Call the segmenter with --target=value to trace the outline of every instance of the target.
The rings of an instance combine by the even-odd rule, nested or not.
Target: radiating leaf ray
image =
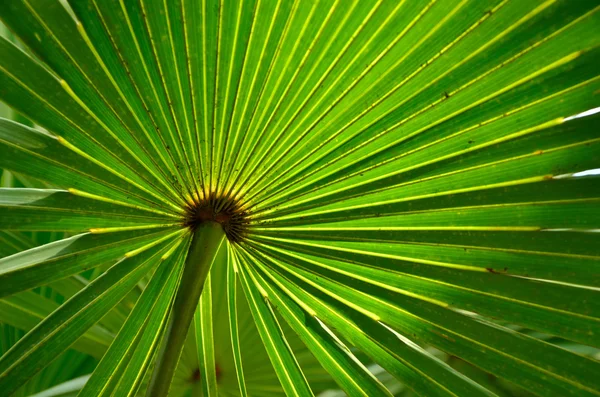
[[[436,223],[425,220],[429,217],[433,219],[453,208],[461,208],[466,211],[450,216],[457,220],[463,216],[466,221],[450,222],[437,225],[442,226],[481,226],[485,224],[491,226],[528,226],[539,229],[559,228],[559,224],[585,225],[585,220],[556,220],[551,217],[552,206],[567,210],[570,204],[596,201],[594,195],[596,178],[592,176],[580,178],[573,178],[539,174],[533,177],[486,185],[482,185],[447,191],[438,191],[434,193],[404,197],[397,195],[394,199],[376,202],[359,199],[360,205],[344,207],[344,203],[330,206],[328,210],[300,213],[265,222],[264,226],[289,226],[324,223],[331,227],[340,226],[351,220],[354,227],[367,226],[430,226]],[[500,219],[493,216],[493,212],[509,212],[519,208],[531,207],[520,219]],[[478,221],[473,215],[484,208],[490,211],[490,217]],[[411,214],[422,214],[420,222],[410,222]],[[547,217],[536,219],[536,209],[546,212]],[[585,150],[596,149],[592,142],[580,145]],[[413,192],[409,186],[408,193]]]
[[[85,38],[78,30],[75,22],[59,2],[45,6],[36,0],[15,0],[9,6],[2,8],[5,12],[3,18],[38,55],[55,69],[68,70],[67,81],[61,79],[61,83],[66,90],[98,124],[104,130],[118,142],[142,167],[138,169],[138,173],[145,174],[157,190],[156,182],[161,183],[171,197],[176,198],[175,193],[159,174],[160,170],[153,161],[152,157],[138,140],[141,135],[131,134],[131,130],[139,129],[131,112],[124,112],[124,108],[115,108],[113,104],[123,103],[118,87],[113,86],[94,53],[85,42]],[[15,21],[13,12],[26,17],[30,28],[26,31],[23,24]],[[96,114],[86,103],[93,103],[101,109],[99,113],[102,117]],[[46,46],[41,46],[34,33],[45,38]],[[69,36],[70,41],[63,40]]]
[[[31,291],[26,291],[0,300],[0,312],[3,317],[3,323],[27,332],[37,326],[39,322],[47,317],[60,306],[60,305]],[[95,357],[101,357],[114,338],[114,334],[101,325],[98,324],[93,326],[82,335],[72,346],[72,348]]]
[[[206,280],[204,289],[194,315],[194,325],[196,342],[198,349],[197,353],[201,376],[203,395],[208,396],[215,396],[218,394],[217,389],[217,382],[213,330],[213,321],[212,298],[211,279],[210,274]]]
[[[89,160],[93,160],[98,165],[142,190],[157,200],[170,206],[177,208],[174,204],[156,192],[139,174],[137,169],[130,167],[135,161],[128,152],[120,150],[113,137],[107,137],[102,131],[98,124],[90,121],[82,110],[80,104],[71,98],[63,85],[42,66],[36,63],[25,54],[0,37],[0,49],[5,56],[10,56],[13,62],[9,64],[5,63],[0,68],[0,76],[4,90],[0,92],[1,98],[22,112],[26,101],[27,110],[25,114],[35,113],[32,119],[52,131],[58,131],[62,134],[58,139],[61,144]],[[73,145],[69,140],[78,142],[78,146]],[[11,70],[5,70],[6,65],[11,65]],[[89,131],[94,131],[93,138]],[[69,113],[64,114],[60,109]],[[87,127],[82,128],[81,123]]]
[[[595,20],[597,16],[595,11],[583,10],[578,10],[575,12],[581,12],[590,11],[580,20],[578,19],[567,26],[572,28],[566,30],[563,35],[558,36],[561,40],[552,40],[544,46],[539,48],[548,51],[552,48],[558,49],[567,55],[568,55],[565,44],[563,45],[562,40],[567,40],[571,37],[569,33],[573,33],[569,30],[578,29],[585,31],[589,31],[595,24]],[[356,138],[354,141],[342,146],[342,148],[328,158],[332,161],[336,161],[337,158],[342,158],[346,157],[351,160],[355,157],[347,155],[358,149],[363,148],[366,155],[372,155],[373,152],[377,153],[377,152],[388,146],[382,144],[380,140],[371,142],[376,146],[374,151],[372,146],[366,144],[372,141],[370,139],[366,139],[365,134],[368,130],[366,130],[361,136]],[[391,134],[390,128],[387,128],[383,125],[374,125],[378,128],[370,128],[370,131],[369,136],[378,131],[382,131],[382,135],[384,132],[390,138],[398,139],[398,134]],[[593,47],[594,40],[592,37],[582,32],[582,37],[586,37],[590,38],[590,42],[582,41],[577,45],[580,45],[582,49],[587,49],[591,44]],[[410,131],[414,134],[418,134],[421,129],[419,128],[406,128],[405,126],[404,131]],[[543,65],[552,62],[546,57],[538,57],[538,62],[544,62]],[[427,117],[416,118],[415,121],[423,119],[425,123],[433,118]],[[563,9],[556,9],[558,10],[553,9],[554,15],[558,16]],[[557,58],[561,55],[555,50],[552,56]],[[472,73],[475,73],[480,69],[472,68],[468,70]],[[469,106],[475,106],[475,104],[484,101],[478,98],[477,102]],[[432,95],[422,95],[423,97],[428,99],[432,97]],[[498,72],[508,73],[508,71],[504,72],[504,68],[500,68]],[[448,88],[442,87],[438,88],[438,92]],[[522,99],[532,101],[527,96]],[[477,94],[480,98],[481,94],[478,90]],[[434,107],[432,111],[437,109],[439,107]],[[439,123],[445,119],[443,119],[435,123]],[[463,111],[469,109],[464,107]],[[491,60],[496,58],[487,58]],[[485,78],[481,81],[487,81]],[[560,116],[564,116],[564,114],[559,114]],[[470,115],[471,112],[465,113]],[[536,48],[535,44],[532,48]],[[514,90],[514,86],[510,88]],[[401,105],[399,109],[403,109]],[[530,56],[534,56],[535,52],[534,53]],[[338,168],[340,165],[338,162]],[[506,92],[507,88],[504,89]]]
[[[168,101],[164,93],[163,85],[154,61],[148,59],[152,53],[151,45],[145,31],[140,13],[136,12],[135,2],[120,2],[120,7],[112,7],[106,2],[94,3],[95,7],[102,9],[102,14],[106,19],[107,23],[114,20],[110,25],[110,31],[115,39],[119,39],[119,46],[124,49],[120,52],[125,56],[131,65],[138,65],[142,67],[132,68],[130,76],[135,79],[139,88],[144,90],[144,97],[153,113],[161,115],[155,117],[161,131],[167,131],[169,134],[159,134],[164,143],[163,149],[173,160],[181,181],[180,189],[185,189],[186,175],[190,174],[183,169],[187,163],[182,154],[178,139],[174,131],[176,127],[170,111],[168,111]],[[120,23],[126,24],[128,28],[126,31],[119,29]]]
[[[280,48],[287,41],[283,37],[277,47],[276,53],[265,72],[268,63],[261,61],[269,59],[266,55],[270,38],[272,34],[272,29],[268,29],[268,35],[263,41],[262,47],[256,48],[260,42],[263,27],[259,25],[256,29],[252,29],[236,95],[236,104],[233,110],[230,126],[230,132],[233,136],[233,140],[228,140],[228,144],[225,148],[225,154],[224,159],[225,167],[223,185],[229,195],[233,186],[229,183],[232,172],[238,174],[243,171],[239,167],[235,168],[235,164],[246,159],[245,148],[249,136],[253,131],[246,129],[253,121],[260,107],[259,102],[264,96],[264,92],[268,93],[269,103],[274,97],[273,91],[267,88],[267,79],[278,76],[278,84],[282,79],[282,75],[273,74],[274,61],[284,59],[280,54],[285,51]],[[310,10],[308,20],[305,21],[296,43],[304,43],[301,38],[317,4],[316,2]],[[264,73],[268,74],[261,85],[261,77]],[[288,27],[284,30],[288,34],[292,29]],[[253,107],[249,108],[253,98],[255,98]],[[251,112],[249,117],[244,117],[247,111]],[[241,107],[241,116],[236,117]],[[296,3],[294,10],[303,10],[298,8]],[[319,35],[317,32],[317,36],[312,40],[316,40]],[[246,75],[251,73],[251,77]],[[240,155],[241,151],[245,153]],[[262,12],[258,10],[254,12]]]
[[[57,186],[65,188],[85,189],[89,193],[98,195],[133,204],[148,206],[156,206],[154,199],[145,192],[127,183],[122,179],[108,172],[96,164],[81,157],[61,144],[56,138],[44,133],[5,119],[0,119],[0,148],[7,155],[0,157],[0,167],[39,179],[43,179]]]
[[[230,335],[232,347],[235,370],[240,393],[242,397],[247,397],[247,391],[241,353],[239,331],[239,327],[237,305],[237,295],[238,265],[235,254],[231,246],[227,246],[227,271],[226,275],[227,289],[227,311],[228,309]]]
[[[488,268],[484,273],[464,270],[452,270],[440,264],[436,266],[427,265],[423,266],[407,261],[387,261],[382,257],[377,258],[377,262],[368,259],[368,254],[361,255],[356,252],[338,255],[328,255],[323,249],[317,252],[306,250],[310,255],[292,253],[294,246],[286,244],[287,251],[276,248],[264,247],[268,250],[312,271],[335,279],[338,273],[402,294],[445,306],[476,312],[522,325],[590,345],[599,345],[600,341],[593,331],[597,327],[600,319],[595,316],[600,310],[594,306],[595,291],[532,281],[524,279],[510,279],[503,275],[509,273],[505,271],[491,272]],[[344,259],[350,262],[346,263],[329,258]],[[564,301],[565,294],[573,298],[568,301]],[[377,249],[372,248],[372,253],[376,253]]]
[[[122,298],[141,278],[156,263],[155,259],[163,253],[158,247],[136,257],[123,259],[77,294],[51,315],[46,318],[15,345],[0,361],[0,383],[5,391],[9,393],[25,382],[31,376],[48,364],[61,352],[104,315],[108,309],[117,304]]]
[[[221,103],[221,106],[215,106],[212,155],[212,177],[216,186],[220,186],[221,172],[224,159],[224,155],[228,140],[231,127],[231,122],[238,99],[238,95],[241,76],[244,70],[251,38],[255,30],[256,19],[244,17],[252,12],[256,16],[260,2],[249,1],[251,2],[237,3],[233,2],[229,5],[223,3],[222,17],[223,25],[219,25],[220,31],[219,37],[225,39],[219,41],[219,49],[216,74],[216,81],[215,104]],[[281,3],[277,2],[269,5],[271,7],[275,4],[275,15],[267,25],[270,33],[273,27],[274,20]],[[247,35],[247,43],[242,42]],[[229,36],[232,29],[234,34]],[[230,11],[236,14],[229,15]],[[231,29],[232,22],[235,26]],[[230,36],[233,40],[227,40]]]
[[[133,109],[132,113],[135,117],[139,117],[142,124],[142,130],[147,136],[152,147],[168,170],[169,174],[167,179],[178,181],[179,185],[183,185],[182,170],[175,163],[170,151],[166,149],[168,143],[160,132],[169,128],[164,126],[162,118],[158,118],[153,114],[155,102],[146,95],[145,99],[141,91],[146,89],[143,84],[137,85],[133,77],[140,77],[140,73],[129,66],[128,61],[134,64],[141,63],[137,57],[132,59],[130,51],[119,50],[118,44],[124,45],[131,45],[132,37],[126,34],[121,30],[110,29],[116,18],[125,24],[125,18],[120,7],[107,7],[95,2],[86,3],[82,2],[71,2],[70,5],[85,28],[91,43],[98,43],[95,47],[102,57],[107,59],[106,66],[115,77],[118,87],[125,91],[129,104]],[[132,51],[135,57],[137,53]]]
[[[152,350],[143,349],[146,345],[139,340],[136,346],[131,343],[140,337],[144,340],[146,328],[155,330],[148,333],[148,338],[157,335],[157,327],[160,327],[170,308],[173,295],[181,273],[181,259],[187,249],[190,239],[187,235],[183,240],[177,241],[176,245],[162,251],[156,269],[138,302],[130,314],[116,338],[96,368],[80,395],[85,396],[98,396],[106,394],[111,395],[110,384],[114,387],[118,384],[125,390],[131,386],[136,377],[129,377],[129,371],[117,371],[121,365],[128,369],[130,364],[134,369],[140,367],[131,363],[133,357],[129,357],[129,363],[122,360],[130,354],[136,355],[138,350],[144,354],[151,354]],[[132,375],[139,375],[134,372]]]
[[[401,32],[389,43],[381,53],[377,55],[374,59],[357,77],[352,80],[352,83],[346,86],[339,97],[333,99],[332,104],[325,112],[326,113],[341,101],[344,96],[353,89],[355,85],[359,83],[363,77],[368,75],[372,68],[382,59],[386,56],[391,49],[395,47],[398,42],[414,31],[418,23],[422,22],[424,24],[428,22],[433,28],[428,29],[428,33],[421,36],[420,40],[425,41],[428,37],[434,33],[467,3],[466,1],[455,2],[451,7],[447,6],[445,8],[446,14],[441,21],[433,21],[429,20],[430,16],[437,14],[430,9],[435,10],[435,7],[441,7],[440,3],[430,2],[418,11],[417,15],[405,25]],[[284,152],[274,159],[270,167],[261,167],[265,170],[257,176],[256,181],[263,180],[263,177],[271,171],[273,165],[278,163],[283,157],[291,157],[290,152],[297,148],[299,143],[304,137],[308,136],[308,132],[312,130],[316,124],[320,122],[323,117],[323,115],[314,118],[314,121],[301,133],[297,139],[286,148]],[[311,134],[310,138],[303,144],[310,145],[310,141],[315,138],[318,134]],[[405,56],[409,56],[415,46],[406,52],[400,60],[403,60]],[[291,131],[290,136],[298,135],[295,129]],[[400,2],[394,11],[398,10],[404,2]],[[373,40],[376,36],[378,32],[369,39]],[[285,140],[280,146],[285,147]],[[251,189],[256,182],[250,185]],[[335,85],[336,81],[331,84]]]
[[[254,175],[254,182],[250,183],[248,189],[254,186],[266,172],[256,175],[255,169],[265,157],[266,153],[272,149],[274,144],[278,142],[281,137],[283,140],[279,145],[279,147],[287,148],[286,143],[291,137],[295,137],[296,139],[292,145],[296,145],[306,134],[310,129],[310,127],[306,128],[301,134],[298,134],[297,129],[292,129],[285,137],[283,133],[289,127],[289,122],[279,133],[278,137],[272,140],[268,147],[259,155],[254,156],[256,159],[252,168],[249,168],[248,173]],[[393,9],[389,10],[389,14],[385,18],[384,22],[377,25],[376,29],[369,38],[367,42],[363,44],[367,49],[370,46],[371,42],[375,42],[381,32],[385,31],[386,26],[398,12],[406,2],[402,1],[393,5]],[[342,77],[347,70],[357,61],[358,57],[355,57],[345,65],[345,69],[337,75],[336,79],[328,87],[335,86],[336,82],[342,79]],[[409,21],[414,20],[415,15],[410,12],[407,12],[402,15]],[[315,105],[316,106],[320,105],[322,101],[330,91],[330,87],[319,99]],[[433,2],[431,2],[417,13],[417,19],[420,13],[421,15],[425,13]],[[303,121],[310,119],[311,112],[308,112],[296,126],[301,125]],[[339,98],[335,99],[331,98],[330,108],[334,106],[339,100]],[[276,162],[282,158],[287,152],[285,152],[277,155],[274,161]],[[389,45],[383,49],[383,53],[394,45],[383,41],[381,42]],[[405,31],[402,31],[398,34],[393,35],[394,39],[399,39]],[[249,175],[241,183],[247,186],[249,179]],[[365,70],[365,74],[368,70],[370,65],[369,64]],[[395,27],[403,25],[399,22]],[[377,12],[383,12],[379,8]],[[354,83],[358,79],[353,79]],[[410,23],[407,29],[410,29]],[[263,169],[266,167],[263,163]],[[314,106],[311,110],[315,110]],[[316,116],[315,119],[319,120]]]
[[[599,85],[596,77],[549,96],[530,108],[517,108],[520,117],[516,119],[503,116],[498,116],[466,128],[446,137],[439,138],[440,128],[430,132],[432,136],[437,135],[436,141],[425,143],[419,141],[402,143],[403,153],[396,157],[388,157],[389,153],[385,153],[385,162],[381,162],[383,156],[380,155],[365,163],[366,167],[352,172],[344,177],[345,181],[357,180],[357,185],[365,184],[369,175],[377,175],[376,180],[380,180],[379,185],[394,186],[394,176],[402,178],[402,174],[429,170],[435,168],[440,177],[445,176],[444,169],[448,166],[457,171],[462,168],[466,171],[470,171],[470,166],[480,164],[484,156],[491,158],[496,153],[498,159],[510,159],[509,155],[526,154],[540,154],[549,149],[559,147],[556,142],[576,143],[597,137],[590,128],[591,121],[585,119],[563,123],[561,119],[550,120],[547,115],[559,110],[561,116],[577,112],[590,106],[588,102]],[[335,177],[344,173],[337,169],[326,182],[322,180],[318,190],[337,181]],[[560,134],[566,130],[576,130],[582,135],[574,136]],[[573,99],[565,106],[562,95]],[[317,189],[311,188],[304,191],[299,196]],[[521,130],[514,130],[513,125],[517,125]],[[540,114],[543,118],[540,125]],[[500,138],[499,132],[505,136]],[[547,141],[550,136],[553,140]]]
[[[436,359],[413,343],[407,343],[385,329],[372,314],[368,315],[359,312],[342,304],[336,304],[334,300],[305,284],[292,282],[277,269],[272,266],[276,261],[269,259],[265,264],[269,267],[269,271],[264,272],[267,276],[290,291],[316,312],[318,317],[334,332],[338,333],[364,352],[409,387],[427,395],[458,395],[462,393],[468,395],[489,395],[481,387]],[[376,339],[369,335],[377,335]]]
[[[141,226],[147,229],[173,227],[179,224],[177,216],[150,209],[144,209],[114,200],[99,201],[64,190],[0,188],[0,228],[7,230],[30,230],[84,232],[90,230],[105,228],[133,227]]]
[[[268,296],[257,283],[242,265],[239,273],[245,293],[254,317],[260,334],[279,379],[287,395],[293,395],[297,396],[306,395],[313,395],[304,375],[293,355],[278,323],[270,303]]]
[[[319,319],[310,313],[302,312],[299,307],[295,305],[290,301],[286,301],[286,296],[275,291],[255,274],[255,279],[259,279],[259,284],[269,295],[270,299],[274,300],[277,309],[304,341],[316,357],[320,358],[327,371],[335,378],[341,388],[350,395],[361,395],[368,396],[377,394],[390,395],[383,385],[379,384],[367,370],[341,341],[331,338],[327,330],[323,328]]]
[[[337,28],[328,36],[324,34],[323,37],[329,37],[325,44],[319,43],[323,48],[317,47],[322,51],[312,51],[318,57],[314,62],[313,67],[309,69],[308,74],[305,79],[298,79],[302,83],[296,94],[289,102],[294,103],[297,98],[302,98],[307,101],[325,78],[356,37],[378,8],[379,2],[361,18],[358,13],[352,14],[359,4],[355,2],[349,7],[347,12],[342,14],[343,18],[337,26],[333,23],[330,25]],[[253,157],[254,151],[258,149],[258,143],[262,141],[264,132],[264,127],[255,139],[253,134],[255,129],[251,124],[248,128],[248,133],[244,135],[248,143],[243,145],[240,149],[243,154],[238,156],[239,162],[244,159]],[[310,83],[312,75],[316,73],[317,66],[323,67],[327,67],[327,70],[323,71],[321,75],[318,81],[313,87],[311,91],[304,96],[299,95],[309,81]],[[324,62],[326,54],[330,51],[335,52],[332,48],[336,48],[336,45],[343,45],[335,59],[329,64]],[[234,170],[235,176],[231,186],[236,185],[246,167],[240,168]],[[298,113],[304,106],[305,102],[297,106],[297,111],[292,118],[296,117]],[[289,105],[284,113],[294,108]],[[335,40],[344,33],[343,39]],[[248,146],[251,150],[250,153],[246,154]],[[275,131],[280,124],[275,124]],[[352,27],[344,31],[343,28]],[[271,120],[267,123],[270,124]]]
[[[0,259],[0,297],[6,296],[38,286],[43,285],[97,266],[118,258],[134,256],[175,235],[179,235],[184,232],[171,230],[167,231],[149,233],[145,231],[127,232],[93,235],[89,233],[80,234],[72,237],[28,250]],[[10,283],[3,281],[9,279]]]
[[[461,350],[460,356],[468,361],[485,351],[490,356],[498,355],[513,362],[514,369],[493,365],[491,360],[485,363],[490,365],[487,370],[492,372],[499,371],[503,376],[527,388],[534,389],[541,387],[555,393],[596,395],[592,379],[593,367],[598,364],[549,345],[544,345],[536,339],[526,337],[494,325],[475,321],[463,315],[449,310],[434,303],[420,301],[415,298],[403,296],[390,292],[384,293],[377,287],[369,289],[369,293],[358,293],[337,282],[324,277],[316,277],[306,270],[294,266],[293,270],[288,266],[283,266],[287,271],[318,288],[336,299],[346,300],[351,297],[354,303],[381,316],[381,321],[390,325],[403,334],[411,334],[420,341],[432,344],[452,354],[457,354],[457,345],[475,344],[479,346],[480,351]],[[563,371],[559,376],[554,370],[565,362],[570,362],[570,371]],[[516,371],[518,366],[526,366],[530,375],[537,374],[526,378]],[[540,348],[546,352],[543,361],[534,356]]]
[[[138,1],[134,12],[142,15],[145,31],[148,36],[150,46],[153,52],[155,61],[168,104],[172,119],[174,123],[178,138],[175,143],[180,149],[181,155],[184,160],[183,166],[187,168],[189,176],[189,184],[194,187],[188,187],[192,192],[197,193],[194,171],[198,165],[197,159],[194,163],[191,133],[191,115],[189,111],[188,104],[184,102],[186,96],[181,85],[180,69],[182,65],[177,65],[174,58],[173,33],[170,28],[171,23],[169,19],[173,16],[169,14],[179,15],[180,6],[173,1],[172,11],[168,10],[168,3]],[[166,37],[161,35],[161,31],[166,31]]]
[[[281,54],[288,52],[285,43],[292,42],[290,33],[297,30],[295,23],[302,23],[299,34],[301,37],[310,20],[318,4],[316,3],[310,8],[299,7],[299,1],[294,1],[290,10],[277,8],[269,29],[259,56],[262,64],[262,59],[268,59],[271,51],[274,51],[271,61],[268,64],[268,68],[259,95],[257,102],[252,113],[252,118],[249,120],[250,126],[257,115],[259,102],[264,98],[268,98],[267,106],[273,96],[273,91],[277,89],[277,85],[281,80],[281,75],[276,74],[279,68],[278,61],[282,60]],[[279,77],[275,87],[270,87],[269,83],[275,75]],[[292,48],[289,59],[293,57],[296,48],[295,44]],[[258,119],[260,124],[266,113],[262,112]],[[261,68],[256,68],[256,72],[253,79],[253,84],[256,77]],[[295,43],[296,44],[304,40],[297,36]],[[276,34],[281,29],[280,36],[272,35],[274,29]],[[285,18],[285,24],[280,22],[282,14]],[[288,6],[284,2],[283,7]],[[275,42],[276,44],[275,48],[272,47]],[[226,181],[222,184],[226,185]]]

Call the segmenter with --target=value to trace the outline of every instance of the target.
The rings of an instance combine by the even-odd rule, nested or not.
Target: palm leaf
[[[590,110],[599,107],[600,4],[595,1],[434,0],[425,2],[407,1],[66,0],[5,0],[0,11],[0,85],[0,153],[0,318],[2,330],[0,385],[8,395],[198,395],[213,396],[336,395],[514,395],[599,396],[599,374],[600,194],[597,171],[600,166],[600,117]]]

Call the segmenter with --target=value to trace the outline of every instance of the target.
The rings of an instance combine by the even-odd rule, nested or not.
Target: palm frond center
[[[207,222],[216,222],[222,225],[228,239],[232,242],[240,242],[244,238],[249,221],[247,211],[243,210],[242,206],[240,201],[230,196],[211,194],[207,198],[192,200],[188,205],[186,210],[185,225],[194,231],[200,224]]]

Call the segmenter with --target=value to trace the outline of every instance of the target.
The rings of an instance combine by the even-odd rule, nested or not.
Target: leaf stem
[[[147,397],[163,397],[167,396],[174,373],[181,354],[188,331],[206,279],[214,261],[225,238],[225,234],[221,225],[215,222],[203,222],[195,230],[185,263],[181,282],[173,306],[172,313],[167,326],[150,385],[147,391]]]

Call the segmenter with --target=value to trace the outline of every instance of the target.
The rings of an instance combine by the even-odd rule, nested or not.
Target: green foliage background
[[[172,396],[380,395],[411,396],[598,396],[600,367],[600,177],[576,173],[600,167],[600,116],[571,117],[600,105],[600,2],[593,0],[282,1],[192,0],[3,0],[0,7],[0,123],[0,395],[39,396],[157,395],[151,376],[162,378],[164,349],[183,349],[169,389]],[[196,255],[200,231],[188,229],[189,209],[207,200],[218,213],[234,202],[247,221],[237,241],[220,237],[212,255]],[[183,273],[201,261],[211,267],[199,302],[181,295]],[[186,339],[170,339],[169,326],[180,311],[179,299],[196,311]]]

